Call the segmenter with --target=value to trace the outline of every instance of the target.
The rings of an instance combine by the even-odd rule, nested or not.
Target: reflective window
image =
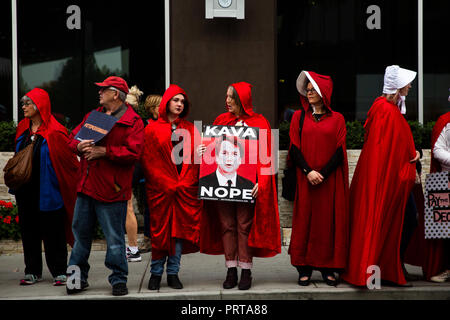
[[[11,1],[0,1],[0,8],[1,15],[0,22],[0,121],[8,120],[12,120],[12,40],[11,36],[12,32],[11,9]]]
[[[448,44],[449,40],[450,24],[450,20],[448,15],[450,11],[450,1],[424,1],[424,44],[423,48],[424,56],[424,122],[432,121],[436,121],[439,116],[450,111],[450,104],[448,100],[450,93],[450,68]]]
[[[278,1],[278,92],[279,112],[281,118],[285,108],[289,107],[298,108],[300,103],[295,84],[297,77],[302,70],[314,71],[320,74],[330,75],[333,79],[334,87],[331,100],[333,109],[343,114],[347,120],[364,120],[372,103],[382,92],[384,71],[387,65],[397,64],[405,68],[417,71],[417,2],[403,0],[391,1],[344,0],[340,1],[328,0],[299,0],[297,1]],[[407,101],[407,119],[417,119],[417,79],[413,83]]]
[[[93,83],[102,81],[110,75],[122,76],[130,86],[136,85],[144,92],[144,96],[156,93],[161,94],[164,90],[164,0],[152,1],[147,4],[126,3],[122,1],[66,1],[55,1],[50,5],[43,6],[40,2],[33,2],[18,0],[19,76],[19,97],[33,88],[38,86],[48,91],[50,95],[53,112],[61,122],[68,122],[71,127],[78,124],[86,112],[98,106],[98,87]],[[79,17],[80,29],[67,27],[74,25],[77,17]],[[79,12],[68,9],[72,4],[78,6]]]

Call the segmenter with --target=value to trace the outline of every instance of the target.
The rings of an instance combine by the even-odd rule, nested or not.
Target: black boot
[[[236,267],[230,267],[232,268],[228,268],[226,279],[223,284],[223,288],[225,289],[229,289],[234,288],[237,284],[238,280],[237,269]]]
[[[183,286],[180,280],[179,279],[177,274],[173,275],[167,275],[167,278],[168,286],[174,289],[183,289]]]
[[[250,289],[252,280],[251,274],[251,270],[249,269],[242,269],[241,276],[241,278],[238,286],[239,290],[246,290]]]
[[[149,281],[148,285],[148,289],[151,290],[159,290],[160,288],[160,284],[162,276],[159,276],[152,274]]]

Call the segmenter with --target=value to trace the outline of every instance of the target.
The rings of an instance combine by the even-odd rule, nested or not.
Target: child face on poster
[[[229,141],[225,140],[226,141],[221,142],[218,154],[216,156],[216,162],[218,166],[219,171],[223,174],[231,175],[235,173],[239,167],[241,163],[241,155],[239,146],[234,144]]]

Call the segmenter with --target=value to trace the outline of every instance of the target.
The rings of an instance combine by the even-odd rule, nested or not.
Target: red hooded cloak
[[[430,278],[444,271],[445,271],[444,260],[444,239],[425,239],[424,210],[424,198],[422,189],[415,188],[416,205],[418,209],[419,217],[418,225],[405,254],[405,262],[415,265],[422,266],[423,274],[426,280],[430,280]],[[441,171],[441,164],[434,158],[433,151],[436,142],[443,129],[450,121],[450,111],[445,114],[440,116],[432,130],[431,141],[431,155],[430,172],[432,173]]]
[[[306,112],[300,142],[299,135],[300,110],[295,112],[291,121],[290,132],[290,142],[301,151],[306,162],[312,170],[319,171],[325,166],[340,146],[343,152],[343,161],[321,184],[314,186],[309,183],[301,168],[297,167],[297,189],[293,212],[292,231],[289,250],[292,265],[297,266],[305,265],[320,268],[344,269],[347,263],[349,219],[348,200],[349,196],[348,169],[346,146],[346,130],[344,117],[340,113],[332,111],[330,104],[333,85],[330,77],[308,72],[320,89],[324,105],[329,111],[317,123],[314,119],[306,96],[300,95],[303,111]]]
[[[55,171],[64,205],[66,212],[65,226],[67,243],[73,246],[74,240],[72,229],[72,221],[74,208],[77,195],[76,193],[77,173],[79,167],[79,163],[76,156],[70,149],[68,145],[70,139],[66,128],[57,121],[51,113],[51,106],[49,97],[46,91],[39,88],[35,88],[26,94],[34,103],[38,109],[42,119],[42,123],[37,132],[46,140],[48,145],[51,163]],[[18,123],[15,140],[17,140],[24,132],[30,128],[30,119],[26,118]]]
[[[252,251],[254,257],[271,257],[281,252],[281,244],[279,215],[274,170],[270,169],[274,166],[273,161],[264,165],[258,155],[257,171],[258,195],[256,199],[254,216],[248,240],[248,244]],[[272,140],[271,131],[269,122],[260,114],[253,112],[251,92],[251,85],[244,82],[240,82],[232,84],[238,94],[244,110],[244,113],[238,118],[233,114],[229,112],[224,113],[218,116],[214,122],[214,125],[227,125],[232,126],[236,124],[239,120],[243,120],[249,127],[257,127],[261,129],[265,129],[267,133],[267,150],[271,150]],[[201,224],[200,247],[202,253],[211,254],[224,254],[222,242],[221,226],[216,212],[209,212],[206,208],[203,212]],[[272,174],[261,174],[267,170],[272,170]]]
[[[159,120],[149,122],[145,130],[144,146],[141,161],[146,179],[146,193],[150,214],[152,253],[152,259],[157,260],[168,255],[175,255],[175,238],[183,239],[183,254],[191,253],[198,251],[199,233],[202,202],[197,198],[198,188],[199,165],[194,163],[194,135],[197,134],[193,124],[184,119],[189,111],[189,100],[184,90],[175,85],[171,85],[164,94],[159,109]],[[181,173],[178,173],[176,165],[173,161],[172,154],[173,145],[171,139],[172,132],[171,127],[172,123],[177,125],[177,130],[181,129],[190,134],[183,135],[183,163]],[[182,94],[185,98],[184,110],[178,119],[170,123],[167,117],[168,102],[177,94]]]
[[[367,278],[373,274],[367,270],[369,266],[374,265],[379,266],[381,273],[381,278],[399,284],[406,284],[400,259],[400,244],[406,203],[414,184],[416,165],[409,161],[415,157],[415,147],[410,127],[400,112],[397,106],[389,102],[383,97],[379,97],[375,101],[368,113],[368,117],[365,124],[365,142],[355,170],[350,189],[350,247],[348,263],[346,271],[342,276],[345,281],[358,286],[366,286]]]

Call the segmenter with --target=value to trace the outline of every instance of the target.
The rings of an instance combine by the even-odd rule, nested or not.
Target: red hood
[[[326,75],[321,75],[311,71],[302,71],[306,74],[305,86],[308,81],[311,81],[314,87],[318,92],[321,96],[325,107],[330,111],[332,111],[331,106],[331,98],[333,87],[333,83],[331,77]],[[299,90],[300,92],[301,103],[306,111],[309,107],[309,103],[306,97],[306,93]]]
[[[165,122],[169,122],[167,116],[167,106],[171,98],[172,99],[175,95],[182,94],[185,98],[184,109],[179,118],[186,118],[189,112],[190,107],[190,103],[188,98],[184,90],[178,86],[174,84],[171,84],[167,90],[165,92],[162,98],[159,108],[159,118],[165,121]]]
[[[245,113],[249,116],[251,116],[254,114],[253,109],[251,91],[252,85],[248,83],[244,82],[238,82],[230,85],[236,90],[239,97]]]
[[[66,129],[52,116],[51,112],[51,108],[50,99],[48,93],[44,90],[39,88],[35,88],[24,95],[31,99],[36,106],[41,116],[43,122],[39,128],[39,132],[46,140],[49,131],[55,130],[60,131],[66,134]],[[26,130],[30,127],[30,119],[26,118],[20,122],[18,126],[16,135],[16,139]]]

